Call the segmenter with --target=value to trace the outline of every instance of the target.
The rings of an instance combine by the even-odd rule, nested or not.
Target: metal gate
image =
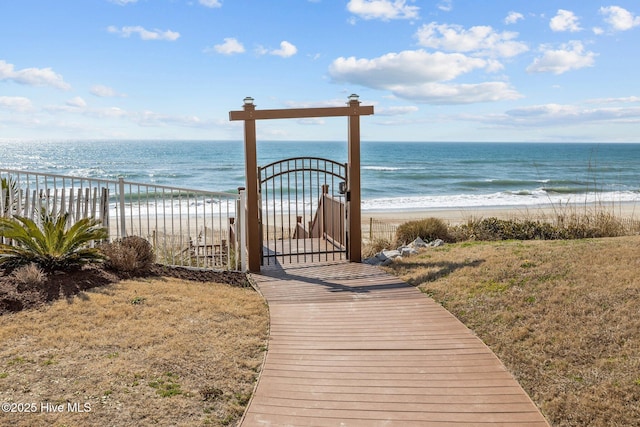
[[[258,173],[260,184],[260,222],[262,245],[261,265],[268,265],[278,262],[304,262],[342,259],[346,258],[345,197],[347,174],[347,164],[317,157],[298,157],[278,161],[259,168]]]

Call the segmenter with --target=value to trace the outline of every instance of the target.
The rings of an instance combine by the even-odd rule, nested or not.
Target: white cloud
[[[605,22],[609,24],[613,30],[620,31],[625,31],[637,26],[640,26],[640,16],[635,16],[627,10],[618,6],[610,6],[608,7],[601,7],[599,11],[604,17]]]
[[[138,34],[142,40],[160,40],[175,41],[180,37],[180,33],[169,30],[163,31],[155,29],[153,30],[148,30],[140,26],[126,26],[119,29],[114,26],[109,26],[107,29],[108,32],[120,35],[127,38],[134,34]]]
[[[415,106],[393,106],[391,107],[386,107],[376,108],[375,112],[376,116],[394,116],[405,115],[413,113],[419,111],[419,108]]]
[[[550,103],[551,104],[537,105],[518,108],[507,111],[506,114],[513,117],[537,117],[547,115],[552,116],[556,116],[560,115],[567,116],[574,114],[576,110],[575,106]]]
[[[517,23],[519,20],[523,20],[524,16],[520,13],[512,11],[511,10],[505,19],[504,18],[504,23],[508,25]]]
[[[16,97],[0,96],[0,108],[20,112],[26,112],[32,110],[32,103],[28,98],[24,97]]]
[[[501,99],[514,99],[521,96],[504,82],[488,82],[476,84],[442,84],[461,75],[477,70],[496,67],[494,61],[489,61],[479,58],[475,58],[456,53],[449,54],[440,52],[430,53],[420,50],[391,53],[373,59],[339,58],[333,61],[329,69],[329,74],[334,80],[379,89],[388,90],[398,97],[416,101],[443,104],[493,101]]]
[[[245,52],[245,48],[237,39],[233,38],[224,38],[224,43],[216,45],[212,48],[205,49],[205,53],[206,52],[214,51],[221,54],[228,55],[243,53]]]
[[[95,109],[86,112],[89,116],[93,117],[102,118],[127,118],[129,113],[126,111],[118,107],[107,107],[109,108]]]
[[[515,40],[519,34],[515,32],[497,32],[490,26],[474,26],[467,30],[458,25],[441,24],[433,23],[423,25],[417,32],[416,36],[421,46],[457,52],[473,52],[479,55],[503,57],[512,57],[529,50],[526,44]]]
[[[594,66],[596,54],[589,51],[585,51],[583,44],[579,41],[573,41],[563,45],[558,49],[554,50],[546,46],[542,47],[543,56],[539,58],[536,58],[532,64],[527,68],[527,72],[534,73],[547,72],[551,72],[558,75],[569,71],[592,66]]]
[[[296,54],[297,50],[296,46],[286,41],[282,41],[280,44],[280,49],[277,49],[270,52],[270,54],[283,57],[284,58],[290,57]]]
[[[347,10],[365,20],[374,19],[386,20],[399,19],[413,19],[418,17],[419,7],[407,5],[405,0],[350,0],[347,5]]]
[[[425,82],[447,81],[474,70],[483,68],[487,66],[487,61],[479,58],[474,58],[459,54],[448,54],[440,52],[430,53],[423,50],[416,50],[397,53],[390,53],[374,59],[357,59],[353,57],[346,58],[341,57],[333,61],[329,70],[331,77],[338,81],[357,82],[363,85],[371,87],[384,88],[399,82],[405,82],[409,84],[417,84]]]
[[[66,101],[66,105],[77,108],[81,109],[87,107],[87,105],[86,101],[82,98],[78,96],[73,98]]]
[[[600,35],[604,34],[604,30],[602,28],[598,27],[593,27],[592,30],[595,35]]]
[[[453,10],[453,0],[443,0],[439,2],[437,6],[438,8],[439,9],[446,12],[449,12]]]
[[[609,104],[616,103],[640,103],[640,97],[636,96],[628,96],[630,97],[614,98],[604,98],[594,99],[586,101],[588,103]]]
[[[636,126],[640,124],[640,107],[635,105],[612,106],[607,104],[593,105],[589,100],[583,103],[569,104],[557,104],[553,103],[527,106],[516,108],[500,113],[476,114],[457,114],[456,118],[462,120],[476,122],[493,129],[532,129],[536,131],[532,134],[528,133],[522,134],[528,138],[534,135],[547,133],[547,137],[542,137],[557,143],[559,135],[568,135],[570,140],[584,141],[589,139],[611,141],[618,139],[622,141],[634,142],[632,129],[627,130],[621,125],[629,125]],[[599,134],[593,132],[595,126],[606,125],[606,130]],[[543,133],[538,133],[542,129],[548,129]],[[616,138],[616,133],[621,136]]]
[[[282,103],[288,108],[317,108],[332,107],[343,106],[347,104],[347,98],[336,99],[331,99],[320,101],[292,101],[290,100]]]
[[[321,118],[307,118],[303,119],[300,119],[296,120],[297,123],[304,126],[318,126],[325,125],[326,121],[325,119]]]
[[[68,90],[72,87],[67,83],[66,83],[61,75],[56,73],[50,68],[27,68],[19,70],[15,70],[14,64],[10,64],[3,60],[0,60],[0,81],[5,80],[9,80],[21,84],[32,86],[49,86],[65,90]]]
[[[578,19],[572,11],[565,10],[563,9],[559,9],[556,15],[550,21],[550,27],[553,31],[558,32],[566,32],[564,31],[577,32],[582,30],[579,24]]]
[[[451,84],[429,83],[413,86],[398,85],[397,87],[392,88],[393,93],[400,98],[408,99],[420,102],[435,104],[465,104],[519,99],[523,96],[505,82],[485,82],[474,84]]]
[[[557,124],[584,124],[604,121],[622,123],[640,123],[640,107],[604,107],[604,106],[587,108],[580,105],[544,104],[519,108],[507,111],[504,116],[504,122],[516,126],[533,126]]]
[[[210,128],[220,124],[221,122],[209,119],[204,120],[197,116],[176,116],[158,113],[151,111],[142,111],[144,112],[130,114],[128,118],[129,118],[140,126],[147,127],[163,127],[169,125],[173,125],[192,128]]]
[[[289,42],[287,41],[281,41],[279,49],[268,49],[261,46],[257,46],[256,53],[259,55],[263,55],[268,54],[276,56],[280,56],[284,58],[291,57],[297,53],[297,47]]]
[[[129,3],[135,3],[138,1],[136,0],[108,0],[111,2],[120,5],[125,5]]]
[[[160,113],[148,110],[138,111],[128,111],[118,107],[96,108],[88,107],[86,102],[81,97],[76,97],[69,100],[63,105],[48,106],[43,109],[50,113],[74,114],[95,119],[116,119],[134,123],[142,127],[157,127],[176,126],[194,128],[211,128],[223,124],[227,124],[223,120],[211,119],[202,119],[197,116],[183,116]]]
[[[95,85],[91,87],[90,92],[92,94],[99,97],[124,97],[127,95],[117,93],[113,88],[107,86],[101,85]]]
[[[199,0],[199,3],[204,6],[206,7],[213,8],[219,8],[223,5],[222,4],[220,0]]]

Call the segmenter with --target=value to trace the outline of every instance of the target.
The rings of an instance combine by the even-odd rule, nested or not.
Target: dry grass
[[[368,243],[362,245],[362,258],[369,258],[374,256],[378,253],[384,250],[388,249],[395,248],[391,240],[385,238],[381,238],[377,237]]]
[[[252,392],[263,357],[268,325],[267,307],[260,296],[250,288],[237,288],[219,284],[190,282],[173,279],[131,280],[84,292],[72,299],[59,301],[35,310],[0,316],[0,402],[37,403],[37,413],[2,414],[2,422],[16,426],[55,425],[129,426],[152,425],[190,426],[199,425],[233,425],[237,423]],[[63,413],[42,413],[40,405],[48,403],[65,407]],[[90,412],[70,413],[66,403],[88,404]]]
[[[640,251],[640,236],[565,241],[491,242],[466,242],[429,250],[423,254],[394,264],[390,270],[421,289],[452,312],[489,345],[539,406],[553,426],[637,426],[640,419]]]

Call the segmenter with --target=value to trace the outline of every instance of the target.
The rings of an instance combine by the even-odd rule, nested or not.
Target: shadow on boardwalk
[[[492,352],[459,321],[439,305],[409,285],[375,267],[347,262],[321,264],[297,264],[273,266],[251,276],[269,303],[271,319],[269,348],[258,386],[243,419],[243,426],[398,426],[493,425],[549,426],[527,395]]]

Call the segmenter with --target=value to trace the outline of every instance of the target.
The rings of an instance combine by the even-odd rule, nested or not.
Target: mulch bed
[[[97,287],[105,286],[133,276],[129,275],[123,275],[95,266],[88,266],[76,271],[50,273],[41,285],[27,285],[17,284],[9,271],[0,269],[0,315],[34,308],[61,298],[70,298],[86,290]],[[245,287],[250,285],[245,274],[239,272],[190,269],[191,268],[165,266],[156,264],[146,273],[134,277],[172,277],[190,281],[223,283],[232,286]]]

